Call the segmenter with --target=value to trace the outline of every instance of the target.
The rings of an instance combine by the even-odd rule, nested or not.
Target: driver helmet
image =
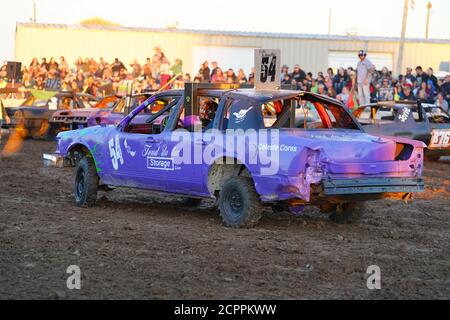
[[[201,109],[200,112],[200,119],[202,123],[203,126],[207,126],[213,121],[218,108],[218,104],[212,100],[208,100],[203,104]]]

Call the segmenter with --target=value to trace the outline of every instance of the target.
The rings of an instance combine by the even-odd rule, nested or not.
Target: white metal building
[[[282,63],[291,67],[298,62],[304,70],[313,72],[326,71],[327,67],[341,67],[356,66],[358,50],[364,49],[368,51],[369,59],[380,69],[385,66],[397,73],[396,67],[399,43],[397,38],[350,36],[291,34],[178,29],[144,28],[134,28],[118,26],[98,26],[22,23],[18,23],[16,30],[16,43],[15,52],[16,60],[29,64],[33,57],[54,57],[58,59],[62,54],[70,64],[78,57],[104,58],[110,62],[117,56],[127,65],[136,58],[143,64],[146,57],[151,57],[154,46],[160,46],[171,62],[178,58],[182,59],[184,72],[196,73],[204,60],[216,60],[223,69],[230,67],[235,69],[242,68],[248,73],[253,65],[253,48],[282,49]],[[407,39],[406,43],[402,71],[408,66],[414,67],[421,64],[424,68],[431,66],[438,71],[441,62],[450,61],[450,40]]]

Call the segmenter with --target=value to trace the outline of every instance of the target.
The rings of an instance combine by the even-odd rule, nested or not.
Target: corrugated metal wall
[[[177,58],[182,59],[184,64],[184,72],[192,72],[198,70],[199,66],[192,66],[192,45],[216,45],[282,49],[282,63],[291,66],[298,62],[305,70],[315,73],[327,70],[328,51],[349,51],[356,52],[361,49],[365,49],[369,52],[377,52],[392,53],[394,58],[393,65],[397,63],[398,44],[394,42],[371,41],[348,41],[344,40],[300,39],[222,35],[210,35],[195,33],[161,32],[120,30],[106,30],[79,28],[68,26],[61,28],[26,25],[18,24],[16,32],[16,59],[27,64],[35,57],[49,57],[53,56],[58,59],[61,55],[65,56],[70,65],[78,57],[92,57],[96,59],[103,57],[108,61],[112,61],[116,57],[120,58],[127,65],[137,58],[141,64],[151,55],[155,46],[160,46],[171,61]],[[424,68],[430,66],[437,70],[441,61],[450,61],[450,44],[418,43],[407,43],[405,47],[404,64],[402,71],[408,66],[422,65]]]

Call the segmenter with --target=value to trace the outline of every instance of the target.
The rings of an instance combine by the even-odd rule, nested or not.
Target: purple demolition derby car
[[[320,95],[292,90],[260,91],[253,89],[232,89],[223,85],[186,84],[185,90],[171,90],[155,94],[135,109],[117,125],[104,125],[60,133],[57,137],[56,153],[42,155],[47,166],[76,166],[74,190],[76,206],[91,206],[95,204],[98,190],[109,190],[115,187],[141,188],[185,196],[191,205],[197,204],[204,198],[216,198],[223,223],[230,227],[253,227],[261,219],[264,205],[274,208],[288,208],[294,212],[300,212],[305,205],[317,206],[337,222],[349,222],[360,209],[358,205],[366,201],[387,198],[410,201],[413,193],[425,190],[422,178],[424,143],[404,138],[369,135],[340,102]],[[298,125],[298,109],[307,114],[312,105],[319,117],[316,121],[307,121],[309,115],[305,114],[303,125]],[[156,113],[155,105],[165,105]],[[307,103],[309,108],[300,108]]]

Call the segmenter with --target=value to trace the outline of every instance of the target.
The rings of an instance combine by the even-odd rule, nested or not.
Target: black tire
[[[201,205],[202,199],[196,198],[184,198],[183,201],[183,205],[186,207],[197,207]]]
[[[97,199],[97,195],[99,180],[96,170],[94,162],[92,158],[93,157],[85,156],[79,162],[76,168],[75,173],[75,181],[74,190],[75,202],[78,207],[89,207],[94,206]]]
[[[337,205],[329,216],[330,220],[338,224],[351,224],[357,222],[361,218],[364,213],[365,209],[365,204],[362,202],[358,203],[345,203]]]
[[[250,228],[257,225],[262,216],[262,205],[253,183],[253,182],[250,178],[242,177],[234,177],[229,180],[223,185],[219,195],[219,208],[222,219],[225,226],[235,228]]]

